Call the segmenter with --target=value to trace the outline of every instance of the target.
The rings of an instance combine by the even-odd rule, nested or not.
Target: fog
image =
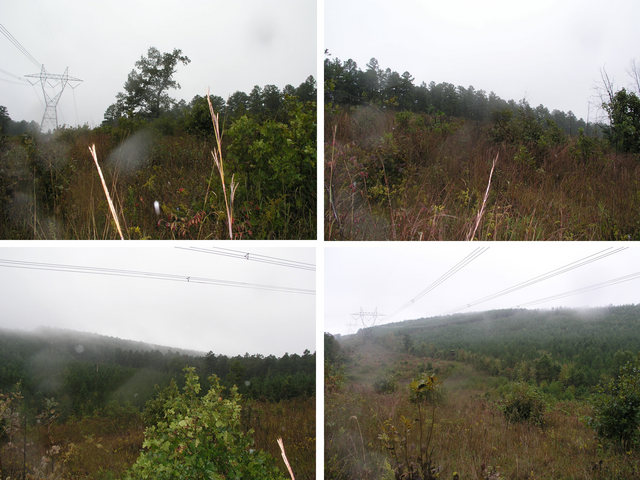
[[[550,110],[573,111],[576,116],[592,121],[602,115],[600,99],[596,88],[600,82],[600,69],[605,68],[619,89],[632,83],[627,74],[632,59],[638,58],[640,4],[631,0],[614,0],[607,2],[568,0],[560,2],[549,0],[533,2],[494,0],[479,2],[471,0],[450,0],[446,2],[407,0],[394,2],[353,0],[348,2],[325,0],[325,45],[332,54],[343,60],[354,59],[363,70],[371,57],[376,57],[382,68],[390,68],[400,73],[408,70],[415,78],[414,83],[445,82],[495,93],[504,99],[526,99],[533,107],[542,104]]]
[[[75,125],[87,123],[91,126],[99,125],[108,106],[114,103],[136,61],[152,46],[165,53],[179,48],[192,62],[187,65],[179,65],[175,77],[182,89],[168,93],[174,98],[189,101],[196,95],[204,95],[210,86],[212,93],[225,99],[235,91],[249,92],[254,85],[274,84],[281,89],[287,84],[299,85],[310,75],[316,75],[316,3],[312,0],[285,0],[230,2],[195,0],[184,2],[161,0],[150,4],[141,0],[101,2],[31,0],[27,2],[1,2],[0,11],[1,23],[38,63],[32,62],[4,36],[0,36],[0,54],[3,59],[0,74],[2,101],[13,120],[41,121],[44,110],[43,97],[40,86],[32,87],[20,80],[25,74],[40,73],[40,62],[51,73],[62,74],[67,66],[71,75],[84,81],[74,90],[68,88],[61,97],[58,109],[59,124]]]
[[[417,318],[508,308],[550,309],[555,308],[578,308],[637,303],[640,280],[640,250],[633,244],[613,244],[601,242],[552,242],[462,243],[442,242],[422,243],[380,243],[327,245],[325,252],[325,331],[343,334],[356,332],[358,328]],[[468,263],[452,273],[452,269],[479,248],[486,248]],[[595,289],[587,288],[628,275],[628,280]],[[527,304],[575,290],[573,294],[533,304]]]
[[[49,243],[36,242],[32,244],[0,248],[0,283],[3,293],[3,311],[0,328],[31,330],[43,326],[89,332],[170,347],[229,355],[302,353],[306,349],[315,352],[315,295],[251,287],[257,285],[315,290],[314,272],[177,248],[175,242],[142,245],[82,242],[53,246]],[[242,242],[233,246],[237,250],[314,264],[314,249],[302,247],[259,247]],[[96,273],[71,271],[50,265],[67,265],[98,269]],[[47,263],[44,268],[22,263],[17,269],[14,261]],[[216,284],[195,281],[197,277],[220,281]],[[124,270],[149,274],[123,276]],[[152,274],[173,275],[166,279],[159,279]],[[103,269],[116,269],[112,274],[106,274]],[[180,247],[190,246],[185,241]]]

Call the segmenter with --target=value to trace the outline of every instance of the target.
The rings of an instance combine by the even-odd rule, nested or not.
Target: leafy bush
[[[378,378],[374,383],[374,389],[376,393],[394,393],[397,389],[397,384],[392,376],[384,376],[386,377]]]
[[[511,392],[507,393],[501,408],[507,420],[512,423],[521,422],[529,422],[538,425],[542,425],[544,420],[544,414],[546,407],[542,394],[534,387],[522,382],[517,382],[514,386]]]
[[[594,417],[589,420],[601,438],[608,440],[627,451],[640,439],[640,368],[639,361],[629,362],[621,368],[617,377],[599,386],[598,393],[594,398]]]
[[[125,478],[132,479],[165,479],[186,478],[195,480],[215,478],[274,479],[283,478],[269,455],[252,447],[251,430],[246,433],[242,431],[240,397],[235,388],[229,390],[227,398],[223,398],[223,391],[216,377],[210,379],[211,387],[205,395],[200,396],[200,383],[194,367],[185,367],[185,385],[182,392],[165,400],[163,418],[154,426],[148,427],[145,432],[144,450]]]

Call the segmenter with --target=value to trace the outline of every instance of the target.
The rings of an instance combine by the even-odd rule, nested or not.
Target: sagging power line
[[[297,261],[276,257],[240,251],[219,247],[201,248],[203,247],[178,247],[175,248],[191,251],[211,254],[241,259],[285,267],[294,268],[311,271],[315,271],[315,264]]]
[[[528,280],[519,283],[507,288],[473,301],[446,313],[452,314],[471,307],[500,297],[543,281],[548,280],[556,276],[563,274],[620,252],[627,249],[629,247],[619,247],[612,250],[613,247],[609,247],[603,250],[579,259],[547,272],[536,276]]]
[[[524,303],[517,307],[521,307],[530,306],[547,302],[583,293],[587,293],[596,290],[618,284],[638,279],[640,279],[640,272],[636,272],[631,274],[619,277],[595,284],[577,289],[546,297],[536,300]]]
[[[315,295],[315,291],[310,289],[306,289],[254,283],[176,274],[170,274],[146,271],[129,270],[100,267],[62,264],[57,264],[16,260],[0,259],[0,267],[63,272],[135,278],[139,278],[172,281],[212,285],[239,288],[245,288],[263,290],[285,293]]]
[[[34,58],[24,46],[1,24],[0,25],[0,32],[30,61],[39,68],[42,64]]]
[[[424,289],[394,312],[391,317],[395,316],[403,310],[415,303],[443,283],[472,262],[487,251],[490,247],[478,247],[452,267],[446,272]]]

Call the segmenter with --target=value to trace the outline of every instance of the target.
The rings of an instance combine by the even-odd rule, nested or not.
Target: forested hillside
[[[421,478],[578,478],[593,479],[638,477],[640,445],[640,305],[626,305],[594,309],[538,311],[502,310],[412,320],[362,329],[356,335],[338,336],[325,335],[325,413],[326,419],[325,454],[327,478],[391,478],[406,475]]]
[[[309,453],[314,451],[315,353],[287,354],[281,357],[244,354],[232,357],[212,353],[203,354],[79,332],[45,329],[35,332],[0,331],[0,469],[4,478],[28,472],[41,478],[116,478],[133,464],[141,451],[144,428],[156,425],[165,417],[168,402],[178,405],[194,402],[194,407],[208,390],[216,391],[216,398],[227,398],[236,413],[228,427],[244,432],[254,428],[256,446],[274,455],[279,452],[275,440],[282,436],[302,478],[314,478],[315,464]],[[283,409],[296,409],[285,421],[281,418]],[[189,381],[199,383],[197,391],[190,393]],[[18,442],[24,435],[28,445]],[[28,461],[23,465],[23,451]],[[284,424],[289,431],[281,431]],[[40,456],[46,464],[40,465]],[[235,397],[236,390],[242,397]]]
[[[472,365],[492,375],[501,375],[513,380],[535,381],[548,383],[561,382],[555,388],[566,391],[587,393],[605,376],[612,376],[627,362],[633,359],[640,350],[640,305],[632,305],[580,311],[559,309],[550,311],[503,310],[429,318],[381,326],[362,333],[369,335],[374,342],[381,342],[392,348],[419,356],[446,359],[456,359]],[[570,385],[573,389],[565,390]]]
[[[633,92],[604,90],[600,114],[609,118],[609,123],[587,123],[570,112],[549,109],[542,105],[533,108],[525,101],[503,100],[492,92],[445,83],[415,84],[411,74],[382,69],[374,58],[361,70],[354,61],[327,57],[325,61],[325,238],[339,240],[440,240],[474,239],[491,240],[626,240],[640,238],[639,201],[636,194],[639,175],[638,144],[640,125],[640,98]]]
[[[202,93],[188,102],[174,100],[168,93],[180,87],[173,77],[180,65],[188,65],[190,59],[178,49],[165,53],[151,47],[134,66],[112,105],[107,106],[102,126],[69,128],[62,126],[49,134],[33,131],[35,126],[12,120],[6,108],[0,108],[0,238],[29,239],[106,239],[119,238],[136,239],[154,238],[163,239],[316,239],[316,85],[313,76],[297,86],[287,85],[281,89],[274,85],[256,86],[249,92],[237,91],[225,99],[212,93],[208,104],[206,79],[202,79]],[[100,177],[89,149],[94,144],[119,225],[109,207]]]

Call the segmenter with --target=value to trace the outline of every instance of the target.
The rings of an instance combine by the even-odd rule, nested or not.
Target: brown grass
[[[398,390],[391,394],[376,394],[368,381],[350,381],[342,392],[325,394],[325,464],[326,478],[337,479],[360,478],[367,479],[394,478],[392,455],[379,439],[386,420],[397,426],[402,425],[401,418],[416,419],[416,405],[409,401],[408,384],[420,363],[429,362],[444,375],[443,398],[436,408],[433,436],[433,458],[442,478],[451,478],[456,471],[460,478],[497,479],[569,478],[575,479],[636,478],[640,473],[640,459],[637,452],[631,455],[604,450],[584,419],[592,412],[586,402],[551,402],[543,428],[527,423],[508,423],[499,408],[498,379],[473,370],[470,366],[451,361],[399,357],[389,358],[398,371]],[[348,378],[364,378],[354,372],[375,364],[367,358],[362,358],[346,370]],[[419,444],[418,432],[416,427],[408,437],[409,450]]]
[[[236,190],[238,185],[234,181],[234,175],[232,175],[230,185],[230,194],[228,198],[226,186],[222,150],[222,136],[219,123],[219,116],[214,110],[210,98],[209,91],[207,91],[207,99],[214,130],[216,143],[216,148],[211,151],[215,166],[217,167],[221,180],[227,216],[227,220],[229,239],[233,239],[233,204]],[[209,192],[211,181],[211,174],[204,202],[206,209],[206,204]]]
[[[113,202],[103,176],[102,171],[98,162],[95,144],[88,148],[91,153],[97,169],[99,176],[109,207],[111,213],[117,228],[118,232],[120,236],[121,240],[125,240],[118,219]]]
[[[470,237],[480,240],[619,240],[640,239],[640,197],[638,193],[640,165],[636,156],[598,150],[586,156],[581,153],[577,138],[568,138],[564,144],[550,145],[534,154],[513,145],[493,143],[489,131],[491,126],[458,119],[443,119],[421,115],[425,125],[400,125],[394,113],[367,109],[365,114],[358,108],[347,112],[325,113],[326,150],[325,175],[326,183],[325,240],[464,240]],[[492,164],[497,152],[501,161]]]

